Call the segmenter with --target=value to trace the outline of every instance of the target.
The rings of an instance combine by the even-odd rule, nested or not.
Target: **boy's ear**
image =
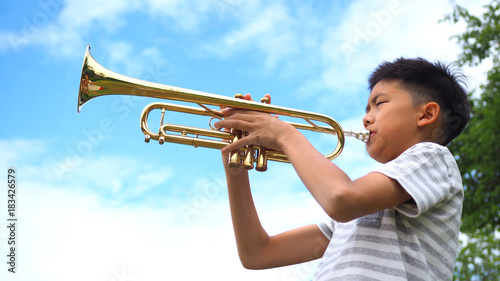
[[[417,124],[420,128],[421,127],[434,123],[437,119],[439,115],[440,111],[440,106],[435,102],[430,102],[423,105],[422,104],[422,109],[420,117]]]

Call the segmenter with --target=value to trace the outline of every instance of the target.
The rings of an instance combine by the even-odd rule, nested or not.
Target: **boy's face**
[[[365,116],[363,120],[365,126],[370,132],[370,138],[366,145],[368,153],[372,158],[381,163],[385,163],[394,159],[411,146],[419,142],[417,131],[418,128],[417,123],[420,117],[420,106],[415,106],[413,102],[412,97],[409,93],[401,89],[399,81],[386,81],[384,80],[377,83],[374,87],[369,97]]]

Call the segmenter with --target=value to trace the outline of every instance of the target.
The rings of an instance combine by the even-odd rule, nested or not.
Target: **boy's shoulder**
[[[419,142],[406,150],[395,159],[385,164],[389,164],[392,162],[404,163],[409,162],[414,162],[423,164],[422,162],[428,161],[432,161],[436,164],[446,164],[446,167],[452,169],[458,169],[455,158],[447,147],[437,143],[431,142]],[[443,167],[441,166],[431,166],[425,165],[422,167],[433,168]]]
[[[421,151],[434,151],[439,152],[445,154],[451,154],[451,153],[447,147],[437,143],[433,142],[420,142],[416,144],[407,149],[402,155],[405,153],[413,153]]]
[[[437,170],[448,177],[460,177],[458,166],[454,157],[447,147],[433,142],[421,142],[412,146],[406,150],[395,159],[379,166],[376,170],[389,171],[400,176],[418,173],[420,177],[431,176],[429,173],[436,173],[429,171]]]
[[[375,171],[383,174],[399,182],[404,189],[409,193],[415,202],[415,206],[400,206],[408,216],[415,217],[431,209],[438,204],[456,200],[460,201],[463,200],[463,187],[460,172],[455,159],[447,147],[431,142],[423,142],[414,145],[401,154],[399,157],[377,168]]]

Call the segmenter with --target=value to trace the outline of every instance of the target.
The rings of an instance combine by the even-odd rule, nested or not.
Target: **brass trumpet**
[[[152,139],[160,143],[169,142],[200,147],[220,149],[244,136],[244,132],[235,131],[227,132],[216,130],[211,124],[213,118],[220,119],[224,117],[220,110],[207,107],[227,107],[258,111],[278,115],[301,119],[308,124],[302,123],[288,122],[298,129],[336,135],[338,139],[336,147],[326,158],[332,160],[338,156],[343,149],[345,136],[354,137],[367,143],[369,136],[369,132],[365,130],[353,131],[343,131],[339,123],[329,116],[321,114],[287,108],[269,104],[265,100],[261,103],[245,100],[237,97],[233,98],[145,81],[129,77],[110,71],[99,64],[92,56],[88,45],[85,55],[82,69],[77,111],[80,112],[81,106],[92,98],[109,95],[127,95],[148,97],[187,102],[198,105],[198,107],[156,102],[148,105],[142,112],[140,122],[147,143]],[[266,149],[262,147],[250,146],[231,153],[229,161],[230,166],[252,169],[256,162],[256,170],[261,171],[267,170],[267,161],[289,162],[284,152]],[[210,129],[206,129],[172,124],[163,124],[165,111],[172,111],[213,117],[209,122]],[[153,132],[148,127],[148,116],[152,110],[162,110],[159,132]],[[313,122],[321,122],[330,126],[320,126]]]

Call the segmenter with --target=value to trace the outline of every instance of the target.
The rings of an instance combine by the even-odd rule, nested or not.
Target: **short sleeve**
[[[330,239],[332,238],[335,226],[335,222],[332,220],[327,221],[321,222],[316,224],[319,229],[328,240],[332,240]]]
[[[451,198],[453,185],[451,175],[449,168],[450,163],[456,165],[454,158],[446,147],[433,143],[427,142],[417,144],[407,150],[397,158],[383,165],[374,171],[383,174],[399,182],[404,189],[410,194],[415,203],[405,203],[394,208],[409,217],[417,217],[444,200]]]

